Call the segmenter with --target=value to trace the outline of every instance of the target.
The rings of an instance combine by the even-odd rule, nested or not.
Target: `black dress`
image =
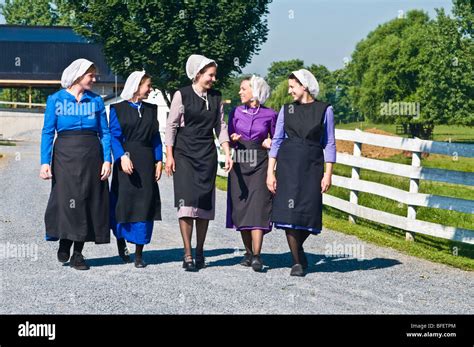
[[[175,161],[174,186],[175,207],[192,207],[207,210],[213,210],[213,197],[215,193],[215,183],[217,171],[217,149],[214,142],[213,129],[220,123],[220,116],[221,96],[220,92],[208,89],[207,94],[209,109],[207,109],[206,102],[196,94],[190,85],[179,90],[181,95],[184,109],[183,115],[185,127],[178,127],[173,149]]]
[[[326,110],[330,105],[323,102],[315,101],[307,104],[292,103],[284,106],[284,129],[288,137],[284,139],[278,151],[276,172],[277,180],[277,189],[273,200],[272,219],[276,226],[287,225],[322,230],[322,203],[321,182],[324,172],[324,159],[321,141],[324,130],[323,122]]]
[[[161,204],[159,188],[155,178],[155,164],[154,139],[159,138],[159,125],[157,119],[157,106],[143,102],[140,109],[141,117],[138,112],[138,108],[132,107],[128,101],[123,101],[112,106],[116,115],[121,133],[123,151],[128,152],[133,165],[133,174],[129,175],[122,171],[120,158],[115,158],[111,190],[112,212],[112,228],[117,238],[124,238],[130,242],[138,244],[146,244],[150,242],[154,220],[161,220]],[[114,142],[118,139],[117,126],[112,127],[112,109],[111,111],[111,129],[113,137],[112,147],[114,150]]]
[[[78,242],[86,242],[90,241],[100,244],[110,242],[110,233],[108,213],[109,202],[108,189],[108,180],[100,181],[100,174],[103,161],[103,150],[97,132],[89,130],[70,130],[59,132],[54,145],[52,160],[52,187],[45,215],[45,222],[48,239],[66,239]]]

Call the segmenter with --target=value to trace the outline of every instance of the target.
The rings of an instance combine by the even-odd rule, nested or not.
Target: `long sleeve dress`
[[[112,149],[115,160],[114,164],[111,191],[111,227],[117,239],[123,238],[132,243],[141,245],[150,243],[155,220],[161,220],[161,204],[158,184],[155,178],[155,164],[162,161],[162,145],[157,118],[157,106],[143,102],[137,104],[127,101],[112,105],[110,111],[110,126],[112,137]],[[121,170],[121,158],[126,152],[133,164],[133,172],[130,176]]]
[[[110,233],[108,217],[108,182],[99,179],[103,162],[111,162],[110,145],[110,135],[104,103],[100,96],[90,91],[85,90],[79,102],[65,88],[48,97],[44,118],[41,142],[41,164],[50,164],[52,172],[52,186],[47,208],[45,214],[46,240],[53,241],[60,239],[66,239],[79,242],[92,241],[99,243],[110,243]],[[53,140],[57,133],[56,141]]]
[[[234,150],[234,166],[228,177],[226,228],[235,228],[239,231],[259,229],[268,233],[271,229],[270,215],[272,197],[266,186],[266,177],[268,165],[268,151],[262,147],[262,142],[269,137],[273,137],[275,130],[277,114],[273,109],[262,106],[255,108],[249,108],[245,104],[235,108],[230,112],[228,123],[229,134],[235,133],[242,136],[238,142],[230,142]]]
[[[321,218],[322,208],[320,188],[320,183],[324,169],[324,163],[336,163],[336,150],[334,124],[334,114],[332,106],[316,101],[309,104],[294,104],[286,105],[280,110],[269,156],[277,159],[277,198],[279,193],[284,191],[284,195],[281,199],[280,209],[276,210],[274,206],[272,219],[276,228],[285,229],[303,229],[315,234],[321,233]],[[280,157],[281,148],[286,140],[289,143],[301,143],[299,147],[293,146],[288,156]],[[290,168],[278,176],[279,166],[282,170],[289,166],[297,167],[300,161],[306,165],[313,165],[309,166],[300,166],[299,170],[295,169],[292,173]],[[318,152],[318,148],[324,151],[324,155],[310,162],[314,153]],[[314,173],[317,177],[309,178],[308,174]],[[299,223],[290,221],[304,221]],[[318,200],[314,206],[314,200]],[[318,221],[314,221],[314,215]],[[308,169],[302,171],[303,167]],[[317,170],[312,169],[317,166]],[[288,111],[292,108],[293,112]]]
[[[165,139],[166,145],[173,147],[176,166],[176,171],[174,175],[175,206],[178,210],[178,218],[186,217],[213,220],[215,216],[215,180],[217,168],[217,153],[212,132],[215,131],[220,144],[229,141],[227,126],[224,120],[223,106],[221,102],[221,97],[218,91],[211,90],[201,96],[190,86],[180,89],[174,95],[172,100],[166,128]],[[203,98],[208,98],[207,104]]]

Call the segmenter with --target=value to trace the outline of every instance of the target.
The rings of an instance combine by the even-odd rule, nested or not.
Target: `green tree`
[[[292,59],[294,60],[272,62],[269,68],[268,67],[268,72],[266,76],[266,80],[272,90],[278,86],[282,81],[286,79],[291,72],[299,69],[304,68],[304,62],[299,59]]]
[[[392,101],[397,102],[416,102],[416,92],[419,80],[420,61],[419,50],[424,45],[425,33],[425,27],[429,21],[429,17],[423,12],[415,10],[407,13],[406,18],[398,18],[381,25],[369,34],[367,38],[358,43],[348,66],[348,70],[350,86],[349,93],[356,111],[372,121],[377,122],[402,122],[410,121],[409,116],[399,115],[394,115],[390,112],[382,112],[382,104]]]
[[[462,34],[460,30],[463,20],[450,18],[442,10],[437,10],[437,20],[428,27],[428,34],[426,38],[426,44],[422,60],[423,68],[420,75],[421,82],[419,92],[419,99],[423,100],[422,107],[423,119],[427,119],[434,124],[441,124],[474,125],[474,44],[472,36]]]
[[[189,83],[185,70],[186,59],[193,53],[203,54],[215,60],[218,64],[218,86],[223,86],[231,72],[240,72],[243,67],[250,62],[253,55],[260,50],[261,44],[266,41],[268,31],[266,18],[269,0],[230,1],[226,0],[177,1],[157,0],[144,1],[90,0],[78,2],[68,1],[68,10],[75,15],[77,23],[74,27],[77,32],[95,42],[102,43],[108,64],[118,74],[124,76],[135,70],[145,68],[153,77],[153,83],[163,94],[169,106],[170,102],[167,96],[167,91],[171,94],[180,87]]]
[[[74,24],[74,16],[66,15],[63,14],[68,11],[65,8],[65,0],[37,0],[33,1],[27,0],[6,0],[4,4],[0,4],[0,11],[5,18],[7,24],[29,25],[48,26],[54,26],[58,25],[67,26]]]

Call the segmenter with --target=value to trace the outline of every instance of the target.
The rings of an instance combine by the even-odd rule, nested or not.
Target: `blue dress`
[[[137,104],[126,101],[129,107],[128,111],[133,110],[133,118],[138,119],[142,117],[154,117],[153,121],[154,134],[150,134],[150,129],[139,129],[140,123],[131,123],[122,116],[122,124],[115,108],[112,104],[110,111],[110,125],[112,150],[116,163],[125,153],[124,147],[128,146],[126,133],[134,136],[132,140],[151,138],[155,163],[156,162],[162,161],[162,144],[156,118],[156,113],[150,112],[150,114],[145,113],[151,108],[144,108],[142,103]],[[110,202],[111,206],[110,213],[111,228],[117,239],[124,239],[132,243],[142,245],[150,243],[153,231],[154,221],[162,218],[148,212],[149,219],[140,221],[126,222],[117,222],[117,205],[118,201],[117,192],[111,189],[110,196]],[[120,170],[118,161],[114,167],[114,171]],[[114,185],[114,180],[117,176],[114,176],[112,185]],[[121,129],[124,125],[128,129]],[[127,196],[124,200],[127,204]],[[128,204],[134,204],[131,200]],[[133,211],[127,215],[133,215]],[[151,206],[151,211],[155,208]],[[153,110],[157,111],[155,106]],[[121,110],[125,109],[122,106]]]

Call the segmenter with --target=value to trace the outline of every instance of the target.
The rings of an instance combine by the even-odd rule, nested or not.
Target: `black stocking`
[[[293,264],[302,264],[300,263],[299,254],[299,249],[300,245],[298,237],[298,233],[299,231],[291,229],[286,229],[286,235],[288,243],[292,256],[293,260]]]

